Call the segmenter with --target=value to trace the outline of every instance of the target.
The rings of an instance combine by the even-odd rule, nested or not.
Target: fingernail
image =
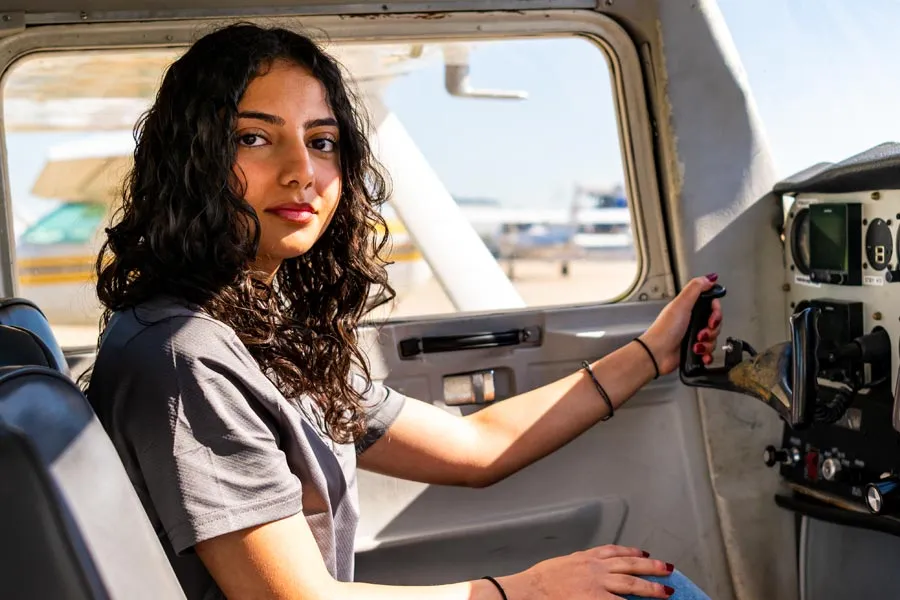
[[[666,563],[666,568],[669,573],[673,572],[674,570],[674,565],[670,563]]]
[[[709,336],[708,332],[704,331],[702,331],[698,336],[698,340],[702,342],[708,341],[709,340]]]
[[[644,558],[647,558],[651,555],[648,552],[644,551],[642,551],[642,554]]]
[[[704,352],[705,348],[703,344],[697,343],[693,346],[693,352],[696,354],[701,354]]]
[[[719,325],[721,321],[719,318],[716,318],[713,322],[713,328],[717,328]]]
[[[716,273],[710,273],[706,275],[706,278],[711,282],[715,282],[718,278],[718,274]]]
[[[664,590],[667,595],[670,596],[675,592],[674,588],[673,588],[669,586],[664,586]]]

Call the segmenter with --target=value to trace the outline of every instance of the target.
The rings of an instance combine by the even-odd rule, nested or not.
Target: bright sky
[[[603,185],[621,182],[621,165],[607,72],[601,53],[582,40],[501,42],[483,47],[471,56],[471,81],[474,86],[528,91],[529,99],[521,102],[455,99],[444,93],[441,66],[416,72],[394,82],[385,94],[388,105],[396,112],[453,195],[496,198],[508,205],[567,206],[574,182]],[[723,0],[719,3],[743,62],[767,135],[779,175],[783,177],[821,160],[837,161],[884,141],[900,140],[897,104],[900,93],[900,38],[895,31],[900,15],[900,0],[789,0]],[[9,138],[11,184],[17,216],[31,219],[48,206],[27,196],[49,146],[73,136],[20,134]]]

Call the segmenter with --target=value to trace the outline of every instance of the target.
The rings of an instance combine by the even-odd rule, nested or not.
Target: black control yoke
[[[817,392],[817,375],[819,368],[817,355],[819,342],[817,326],[821,310],[816,307],[808,307],[790,317],[791,340],[771,347],[758,355],[747,342],[733,338],[727,338],[724,366],[708,367],[702,363],[702,356],[692,352],[699,332],[707,326],[712,310],[712,300],[726,296],[726,290],[717,283],[713,288],[701,294],[693,309],[687,332],[682,341],[679,372],[681,381],[688,386],[712,388],[749,395],[763,401],[775,410],[784,421],[794,428],[801,428],[812,423]],[[743,358],[746,352],[750,358]]]

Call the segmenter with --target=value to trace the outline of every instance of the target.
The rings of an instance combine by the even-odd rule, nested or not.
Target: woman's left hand
[[[651,350],[658,364],[661,375],[674,371],[678,366],[680,359],[680,346],[689,325],[692,310],[701,293],[712,288],[718,277],[715,273],[706,276],[692,279],[676,297],[666,305],[654,322],[641,337]],[[719,299],[712,301],[712,311],[706,328],[702,329],[694,341],[694,352],[701,355],[705,365],[711,364],[722,322],[722,313]]]

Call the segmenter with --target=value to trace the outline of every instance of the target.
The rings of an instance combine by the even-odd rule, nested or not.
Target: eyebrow
[[[287,123],[282,117],[267,113],[256,111],[245,111],[238,114],[238,118],[243,118],[260,120],[278,126],[283,126]],[[339,124],[335,118],[327,117],[329,118],[310,119],[303,124],[306,129],[318,127],[332,126],[337,127]]]

